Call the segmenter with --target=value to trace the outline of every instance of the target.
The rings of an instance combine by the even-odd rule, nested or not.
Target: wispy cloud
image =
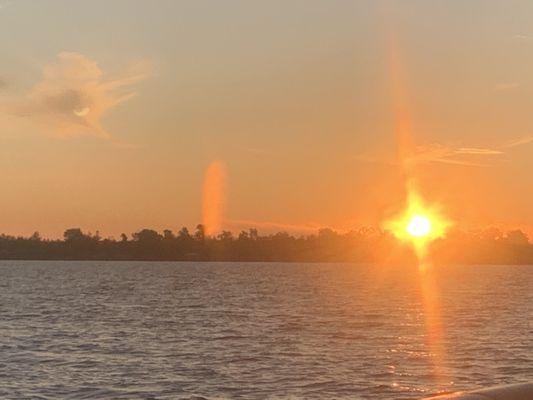
[[[524,145],[531,143],[533,143],[533,135],[529,136],[528,136],[517,139],[510,142],[509,142],[502,147],[506,148],[511,148],[519,146]]]
[[[455,165],[463,166],[478,167],[486,167],[490,165],[488,163],[484,163],[476,162],[465,160],[460,160],[448,158],[437,158],[429,160],[428,161],[428,162],[439,163]]]
[[[503,154],[503,152],[497,149],[481,147],[462,147],[456,148],[436,143],[423,146],[418,146],[413,156],[409,158],[409,162],[418,164],[421,163],[443,163],[457,165],[481,167],[488,166],[489,164],[485,162],[480,162],[478,157],[474,159],[470,156],[497,156]]]
[[[512,37],[517,40],[533,40],[533,36],[532,35],[524,34],[516,34]]]
[[[41,81],[34,86],[29,92],[22,96],[10,96],[4,107],[4,111],[16,116],[25,118],[36,124],[44,132],[60,136],[69,136],[83,134],[90,134],[105,138],[111,138],[110,133],[101,125],[102,117],[120,104],[130,99],[136,95],[134,85],[147,77],[150,70],[149,65],[145,62],[134,64],[128,70],[110,79],[95,61],[81,54],[73,52],[62,52],[58,56],[56,61],[44,66]]]
[[[495,84],[494,90],[499,91],[507,91],[518,88],[520,86],[518,83],[514,82],[507,82],[505,83],[500,83],[496,85]]]
[[[417,163],[433,163],[431,162],[468,166],[483,167],[490,166],[496,157],[502,156],[506,154],[508,149],[533,142],[533,136],[528,136],[494,148],[490,147],[454,147],[436,143],[417,147],[414,155],[409,158],[408,162]]]
[[[454,151],[456,155],[457,154],[476,155],[499,155],[504,153],[500,150],[488,148],[479,148],[465,147],[461,147]]]
[[[526,144],[533,143],[533,135],[511,141],[503,145],[494,148],[490,147],[457,147],[436,143],[426,144],[417,146],[410,156],[403,161],[410,165],[421,165],[431,163],[439,163],[464,166],[477,167],[489,167],[495,160],[504,155],[512,148]],[[378,163],[392,165],[399,165],[399,162],[370,155],[361,154],[353,157],[356,161],[367,163]]]
[[[10,1],[2,1],[4,2],[0,2],[0,10],[4,9],[12,5],[12,2]]]

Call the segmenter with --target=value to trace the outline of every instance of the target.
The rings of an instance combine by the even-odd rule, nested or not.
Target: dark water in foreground
[[[415,269],[352,265],[210,263],[14,262],[0,262],[0,399],[40,398],[157,399],[199,398],[286,399],[332,398],[359,399],[415,399],[444,390],[468,389],[489,385],[527,381],[533,377],[533,266],[498,266],[442,268],[421,276]]]

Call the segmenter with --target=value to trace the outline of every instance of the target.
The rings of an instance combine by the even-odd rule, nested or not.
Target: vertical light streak
[[[223,162],[216,160],[211,163],[205,171],[202,198],[202,221],[207,235],[212,235],[220,231],[222,228],[225,199],[226,169]]]
[[[405,194],[407,205],[407,215],[414,209],[420,207],[421,202],[416,186],[415,173],[414,169],[415,165],[411,160],[415,150],[415,142],[413,136],[413,127],[412,112],[407,87],[407,77],[401,51],[398,42],[398,36],[393,26],[391,18],[386,21],[387,31],[387,53],[386,58],[390,83],[391,106],[393,115],[394,127],[394,134],[396,139],[398,160],[402,170],[402,175],[405,182]],[[423,307],[428,355],[432,361],[436,383],[441,385],[444,381],[443,366],[445,359],[445,351],[440,311],[440,306],[438,288],[434,281],[427,253],[426,242],[422,239],[414,242],[419,267],[418,277],[420,285],[421,300]],[[405,230],[405,221],[400,220],[403,225],[398,229]]]
[[[419,275],[418,273],[423,309],[424,309],[425,329],[426,344],[429,356],[433,366],[433,376],[436,384],[440,386],[444,386],[449,383],[446,378],[446,375],[443,366],[445,362],[445,357],[446,351],[444,343],[444,336],[441,314],[441,304],[439,294],[438,286],[435,281],[436,277],[427,261],[421,258],[420,262]]]
[[[398,44],[398,39],[395,30],[390,28],[392,22],[388,21],[389,28],[387,34],[387,62],[390,87],[391,106],[393,115],[394,131],[397,147],[397,156],[407,183],[407,190],[411,189],[412,181],[411,172],[409,162],[414,150],[414,143],[412,131],[412,114],[407,87],[407,80],[404,63]]]

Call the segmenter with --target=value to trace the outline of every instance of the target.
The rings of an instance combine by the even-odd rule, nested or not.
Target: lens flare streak
[[[401,166],[406,189],[406,209],[400,214],[385,222],[384,228],[392,233],[401,241],[409,243],[413,246],[418,260],[418,274],[422,307],[425,319],[425,326],[427,342],[427,351],[432,361],[434,379],[438,384],[446,380],[444,369],[446,354],[444,343],[440,309],[439,292],[434,277],[428,253],[428,244],[435,240],[444,236],[451,223],[443,214],[439,205],[427,205],[423,202],[416,185],[416,164],[412,162],[413,151],[415,147],[412,129],[411,105],[408,98],[406,73],[398,44],[398,38],[396,33],[392,28],[394,22],[390,20],[386,22],[389,29],[388,33],[387,60],[390,83],[395,136],[397,145],[398,163]]]
[[[225,197],[225,191],[226,171],[224,163],[218,160],[211,163],[206,170],[204,178],[202,201],[202,221],[207,235],[214,235],[222,229],[222,225]]]

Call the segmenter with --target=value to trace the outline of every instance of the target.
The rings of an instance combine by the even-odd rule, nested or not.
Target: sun
[[[404,211],[393,218],[385,222],[384,228],[393,234],[398,239],[412,244],[419,255],[423,255],[428,244],[436,239],[444,237],[451,223],[441,212],[441,208],[438,204],[428,205],[423,202],[420,196],[413,192],[411,192],[408,197],[407,207]]]
[[[423,215],[414,215],[409,221],[406,227],[406,230],[408,234],[414,237],[425,237],[431,234],[431,223],[429,218]]]

